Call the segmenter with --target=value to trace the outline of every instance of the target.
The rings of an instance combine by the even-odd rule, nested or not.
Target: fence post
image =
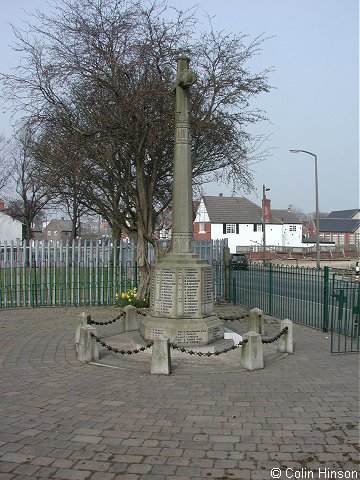
[[[267,264],[269,265],[269,307],[268,311],[269,315],[272,315],[272,265],[271,263]]]
[[[232,279],[232,298],[230,298],[231,303],[235,305],[237,304],[236,297],[236,280],[235,275]],[[229,268],[229,276],[231,279],[231,272],[232,272],[231,268]]]
[[[85,326],[80,328],[80,333],[78,353],[78,360],[82,362],[86,362],[97,361],[99,358],[98,346],[96,342],[90,335],[90,333],[94,333],[96,336],[96,329],[90,325]]]
[[[139,326],[137,316],[137,308],[131,305],[128,305],[124,307],[125,317],[125,332],[135,331],[139,331]]]
[[[243,334],[243,341],[248,340],[241,346],[241,358],[240,360],[241,366],[249,370],[263,369],[264,367],[263,350],[261,338],[261,335],[255,332],[251,331]]]
[[[323,321],[322,330],[327,333],[329,326],[329,267],[325,265],[324,269],[323,286]]]
[[[278,349],[277,347],[278,352],[285,353],[290,353],[292,354],[294,350],[293,347],[293,322],[288,319],[286,319],[281,321],[280,325],[280,329],[283,330],[286,326],[287,328],[287,332],[279,338],[278,343]]]
[[[228,246],[224,246],[223,249],[223,263],[224,273],[223,271],[224,279],[224,297],[225,301],[229,302],[230,300],[230,249]]]
[[[81,327],[86,327],[89,323],[91,321],[91,317],[88,313],[83,312],[77,317],[76,322],[76,328],[74,340],[77,353],[79,351],[80,331]]]
[[[263,315],[263,311],[258,308],[253,308],[249,313],[248,327],[248,331],[253,331],[262,335],[265,335],[264,320]]]
[[[168,337],[158,337],[154,339],[152,350],[151,374],[162,374],[169,375],[171,372],[170,342]]]

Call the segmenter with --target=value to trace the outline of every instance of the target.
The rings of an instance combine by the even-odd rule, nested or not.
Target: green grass
[[[0,268],[0,307],[9,306],[34,306],[57,305],[116,305],[116,296],[136,286],[135,272],[133,268],[124,269],[92,266],[88,267],[44,266],[46,267],[26,267]]]

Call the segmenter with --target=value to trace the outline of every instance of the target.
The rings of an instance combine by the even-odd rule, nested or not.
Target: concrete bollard
[[[293,353],[294,350],[293,345],[293,322],[288,319],[285,319],[281,321],[280,326],[280,330],[284,329],[286,327],[288,328],[287,332],[279,338],[277,350],[282,353]]]
[[[76,322],[76,328],[74,340],[75,342],[76,351],[78,352],[79,341],[80,337],[80,331],[81,327],[85,327],[91,320],[91,316],[88,314],[84,312],[83,312],[77,317]]]
[[[261,338],[261,334],[251,331],[243,335],[243,341],[247,339],[247,342],[242,346],[241,351],[241,358],[240,360],[241,366],[249,370],[253,370],[265,368],[264,367],[263,350]]]
[[[169,375],[171,372],[170,342],[168,337],[156,337],[154,341],[152,348],[151,374],[160,374]]]
[[[84,362],[88,362],[95,361],[99,360],[99,354],[97,342],[90,336],[90,333],[94,333],[96,336],[96,328],[90,325],[80,327],[80,335],[78,349],[78,360]]]
[[[137,308],[131,305],[127,305],[124,309],[125,315],[125,332],[138,331],[139,329],[139,325],[137,315]]]
[[[263,311],[258,308],[253,308],[249,313],[248,327],[248,331],[250,331],[258,333],[262,335],[265,335],[265,329],[264,324]]]

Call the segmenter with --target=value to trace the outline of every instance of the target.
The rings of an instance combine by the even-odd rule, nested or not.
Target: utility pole
[[[320,232],[319,221],[319,205],[318,182],[318,174],[317,155],[309,151],[302,150],[298,149],[291,149],[290,152],[293,153],[304,153],[309,155],[314,158],[315,190],[315,204],[316,214],[315,212],[316,218],[316,267],[319,271],[320,267],[320,253],[319,236]]]
[[[264,185],[263,184],[263,189],[262,208],[262,219],[263,239],[263,262],[265,265],[266,261],[266,224],[265,220],[266,216],[265,206],[266,196],[266,191],[267,191],[271,190]]]

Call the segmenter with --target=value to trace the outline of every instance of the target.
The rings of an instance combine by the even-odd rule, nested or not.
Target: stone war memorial
[[[175,122],[175,144],[172,201],[172,234],[170,251],[163,256],[151,267],[150,313],[140,321],[140,333],[144,340],[152,340],[157,337],[168,337],[171,342],[180,345],[207,345],[224,339],[224,330],[222,322],[213,314],[214,306],[212,267],[193,252],[193,209],[192,186],[191,137],[190,119],[191,115],[190,96],[190,86],[196,82],[195,74],[189,67],[189,58],[182,54],[177,60],[177,74],[174,86],[176,97]]]

